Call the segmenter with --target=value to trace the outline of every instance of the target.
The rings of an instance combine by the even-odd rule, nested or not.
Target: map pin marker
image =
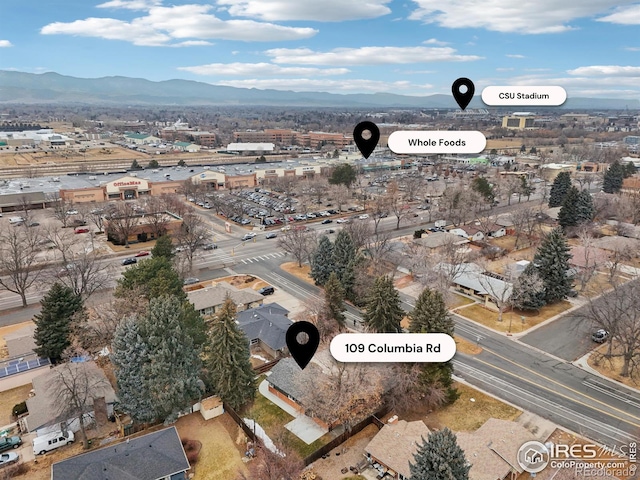
[[[318,330],[312,323],[305,321],[300,321],[292,324],[288,329],[286,333],[286,344],[293,358],[302,370],[306,367],[314,355],[319,345],[320,337]]]
[[[376,147],[380,137],[380,131],[375,123],[368,121],[364,121],[357,124],[354,130],[354,140],[359,150],[366,160],[369,157]],[[368,130],[371,134],[369,138],[364,138],[363,133]]]
[[[463,111],[468,106],[474,95],[475,89],[473,82],[470,79],[462,77],[464,78],[459,78],[453,82],[452,87],[452,93],[455,100]],[[463,86],[467,88],[465,92],[461,92],[459,88]]]

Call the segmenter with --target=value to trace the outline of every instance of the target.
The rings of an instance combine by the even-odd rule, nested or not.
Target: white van
[[[16,217],[12,217],[9,219],[9,223],[11,224],[15,224],[24,222],[26,220],[22,217],[18,216]]]
[[[40,436],[33,439],[33,451],[34,455],[40,455],[57,448],[74,442],[74,433],[71,431],[67,431],[64,435],[63,432],[56,432]]]

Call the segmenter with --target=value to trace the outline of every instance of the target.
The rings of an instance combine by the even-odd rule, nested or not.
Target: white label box
[[[559,86],[488,86],[482,90],[482,99],[485,104],[491,106],[557,106],[561,105],[566,101],[567,95],[565,89]]]
[[[388,140],[388,146],[395,154],[452,154],[456,153],[469,154],[474,154],[482,152],[486,146],[486,138],[480,131],[436,131],[428,130],[412,131],[402,130],[391,133]]]
[[[456,352],[456,345],[454,339],[449,335],[442,333],[342,333],[333,338],[330,345],[330,352],[337,361],[348,363],[357,362],[375,363],[382,362],[386,363],[403,362],[445,362],[450,360]]]

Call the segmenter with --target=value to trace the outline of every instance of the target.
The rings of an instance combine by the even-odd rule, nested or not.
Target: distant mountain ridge
[[[144,79],[118,76],[95,78],[80,78],[62,75],[52,72],[40,74],[0,70],[0,103],[25,103],[119,105],[167,105],[190,106],[222,105],[231,106],[271,106],[373,108],[437,108],[448,109],[457,108],[452,96],[439,94],[427,96],[410,96],[385,93],[363,94],[335,94],[323,92],[300,92],[241,88],[214,85],[202,82],[178,79],[156,82]],[[568,109],[640,109],[640,100],[634,99],[569,98],[561,108]],[[486,107],[477,94],[468,108],[479,108]]]

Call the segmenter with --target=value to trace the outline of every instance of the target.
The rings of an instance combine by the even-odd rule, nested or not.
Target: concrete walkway
[[[298,411],[293,407],[281,399],[269,392],[268,387],[268,382],[264,379],[259,385],[258,389],[261,394],[270,401],[286,412],[296,418],[284,426],[291,432],[307,444],[311,444],[329,431],[319,426],[315,421]]]

